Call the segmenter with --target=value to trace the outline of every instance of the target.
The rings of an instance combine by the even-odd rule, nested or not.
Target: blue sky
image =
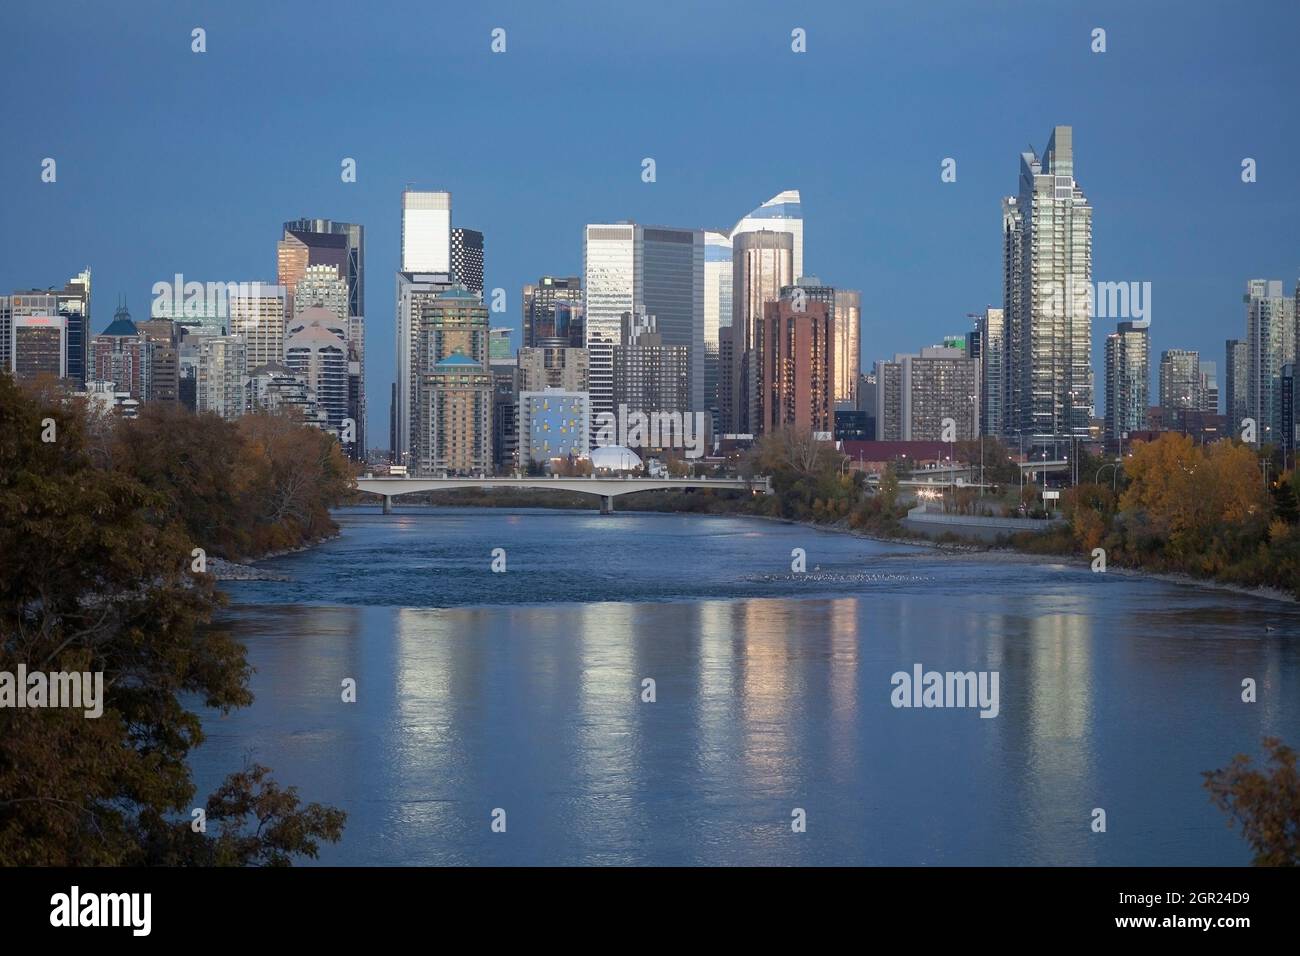
[[[106,326],[120,294],[138,318],[148,312],[151,284],[178,272],[198,281],[273,279],[280,223],[303,215],[361,222],[367,227],[367,320],[371,445],[386,443],[393,360],[393,273],[398,264],[400,190],[407,184],[453,191],[455,223],[486,232],[486,285],[507,289],[509,310],[493,323],[519,327],[520,286],[542,274],[580,273],[582,224],[627,218],[670,225],[726,227],[778,190],[800,188],[805,216],[805,271],[863,292],[863,364],[967,330],[966,312],[1001,303],[1000,198],[1015,191],[1019,151],[1044,147],[1053,124],[1073,125],[1077,176],[1094,207],[1094,279],[1152,282],[1152,349],[1192,347],[1222,364],[1223,341],[1243,333],[1242,290],[1249,277],[1280,278],[1290,294],[1300,270],[1300,89],[1295,63],[1300,5],[1292,2],[808,2],[394,2],[6,2],[0,12],[6,55],[0,158],[0,290],[59,284],[88,264],[94,269],[94,331]],[[44,156],[58,160],[58,183],[39,181]],[[507,29],[507,53],[489,52],[492,28]],[[356,158],[358,182],[340,182],[342,157]],[[808,53],[791,53],[790,30],[807,30]],[[190,30],[206,29],[208,53],[191,53]],[[1090,52],[1092,28],[1107,29],[1107,53]],[[1257,159],[1258,182],[1241,183],[1242,158]],[[1094,324],[1094,366],[1112,322]],[[957,183],[939,181],[944,157],[957,159]],[[641,182],[641,159],[656,159],[657,183]]]

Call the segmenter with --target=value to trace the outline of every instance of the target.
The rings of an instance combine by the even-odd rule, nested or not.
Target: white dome
[[[642,460],[637,454],[627,447],[616,445],[596,447],[590,454],[593,470],[598,471],[604,470],[611,471],[629,471],[642,467]]]

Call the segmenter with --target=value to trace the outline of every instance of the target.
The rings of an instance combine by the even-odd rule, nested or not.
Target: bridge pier
[[[392,495],[382,495],[382,513],[389,516],[392,512]]]
[[[601,496],[600,514],[604,515],[613,514],[614,512],[614,496]]]

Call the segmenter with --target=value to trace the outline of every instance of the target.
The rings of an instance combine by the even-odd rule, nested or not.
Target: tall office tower
[[[1229,434],[1240,434],[1242,420],[1247,417],[1248,401],[1249,353],[1247,341],[1231,339],[1226,341],[1225,353],[1224,411],[1228,421]]]
[[[518,406],[518,445],[521,465],[546,463],[554,459],[584,458],[589,455],[591,430],[589,409],[590,395],[586,392],[551,388],[538,391],[520,391]]]
[[[43,376],[52,376],[59,379],[67,379],[67,321],[65,317],[56,315],[15,315],[10,319],[10,369],[17,381],[28,380]]]
[[[833,331],[832,344],[832,389],[835,410],[852,410],[856,408],[857,385],[860,374],[859,340],[860,328],[860,292],[856,290],[845,290],[823,285],[816,276],[797,277],[792,286],[783,287],[779,293],[782,298],[792,295],[795,288],[801,289],[805,300],[825,302],[832,322]]]
[[[878,360],[875,364],[877,421],[876,428],[876,438],[880,441],[902,441],[904,436],[902,391],[903,355],[896,355],[892,361]]]
[[[587,225],[584,232],[585,345],[589,353],[590,409],[592,428],[602,414],[614,414],[613,377],[613,349],[620,340],[622,315],[644,304],[641,270],[637,268],[639,246],[637,225],[630,223]]]
[[[76,382],[84,384],[89,366],[89,349],[91,333],[91,269],[87,268],[67,281],[62,292],[55,293],[58,305],[58,312],[68,320],[68,377]]]
[[[756,435],[791,427],[829,433],[833,431],[835,403],[834,396],[836,345],[835,293],[830,289],[829,302],[824,298],[803,298],[801,287],[786,287],[779,301],[766,302],[761,330],[764,344],[761,350],[765,365],[762,377],[764,387],[759,396]]]
[[[687,346],[667,344],[657,328],[657,316],[628,312],[621,317],[620,345],[615,346],[613,357],[614,389],[614,405],[621,419],[636,413],[649,416],[657,412],[692,412],[690,385],[690,351]],[[635,442],[629,437],[629,446]]]
[[[180,400],[180,364],[178,330],[174,323],[168,320],[151,319],[135,323],[140,333],[148,339],[152,346],[152,355],[150,373],[150,384],[148,400],[152,402],[176,402]]]
[[[1075,178],[1071,126],[1056,126],[1041,157],[1030,151],[1021,154],[1019,195],[1003,200],[1004,302],[1008,340],[1008,394],[1004,411],[1007,435],[1039,446],[1074,436],[1088,438],[1094,400],[1089,302],[1091,285],[1091,208]]]
[[[1159,368],[1159,405],[1165,409],[1180,409],[1199,410],[1202,405],[1200,360],[1198,351],[1178,349],[1162,351]]]
[[[655,316],[656,333],[662,337],[664,347],[686,347],[689,366],[689,410],[706,410],[705,396],[704,281],[705,243],[703,230],[645,226],[639,228],[642,243],[637,268],[643,271],[641,305],[646,314]]]
[[[1255,420],[1257,444],[1268,444],[1275,440],[1275,429],[1279,427],[1281,404],[1281,366],[1296,359],[1295,317],[1295,299],[1285,296],[1282,282],[1277,280],[1251,279],[1248,283],[1244,301],[1247,307],[1247,345],[1246,416]],[[1239,428],[1239,420],[1233,426]]]
[[[451,258],[451,193],[444,191],[417,191],[408,189],[402,192],[401,248],[401,272],[416,273],[445,273],[450,276],[453,270]]]
[[[515,469],[518,436],[517,425],[517,410],[519,373],[517,359],[513,356],[495,357],[489,356],[489,369],[492,381],[492,459],[494,472],[499,475],[509,474]]]
[[[980,379],[980,403],[981,409],[980,434],[987,436],[1000,436],[1004,434],[1005,381],[1007,352],[1005,314],[1004,309],[988,307],[983,312],[971,314],[975,322],[974,336],[978,343],[978,356]]]
[[[946,418],[953,421],[955,441],[973,440],[978,436],[979,410],[979,377],[977,360],[967,357],[961,349],[942,347],[926,347],[917,355],[896,356],[895,362],[899,365],[899,441],[940,441],[944,439]]]
[[[10,367],[10,352],[12,329],[12,311],[11,296],[0,296],[0,371],[8,371]]]
[[[833,397],[838,409],[855,409],[857,400],[857,388],[860,377],[861,295],[860,290],[836,289],[833,318],[834,326],[832,365],[832,375]]]
[[[665,346],[686,346],[690,365],[689,391],[692,408],[704,409],[704,231],[640,225],[628,222],[614,224],[595,224],[586,226],[584,253],[587,346],[591,353],[591,381],[593,428],[603,412],[612,413],[612,349],[619,342],[621,316],[628,311],[655,315]]]
[[[1130,432],[1146,429],[1149,398],[1149,341],[1147,327],[1131,322],[1119,322],[1116,330],[1107,336],[1105,351],[1106,388],[1104,437],[1108,443],[1119,444]]]
[[[452,228],[451,233],[451,271],[453,280],[482,297],[484,293],[484,237],[482,232],[461,228]]]
[[[337,435],[342,433],[344,419],[348,417],[349,407],[347,344],[331,326],[337,322],[337,316],[326,308],[312,307],[301,312],[298,317],[299,323],[286,340],[284,365],[296,376],[302,379],[315,396],[316,403],[326,414],[329,429]]]
[[[558,388],[568,391],[590,391],[590,377],[589,354],[585,348],[520,348],[518,355],[519,391],[541,391],[550,388]]]
[[[1208,414],[1217,414],[1219,402],[1219,389],[1216,363],[1202,360],[1199,364],[1200,370],[1200,394],[1201,400],[1199,410]]]
[[[415,408],[419,367],[417,363],[417,343],[422,318],[436,296],[453,288],[449,273],[420,273],[398,272],[396,276],[396,304],[397,318],[396,341],[396,371],[391,421],[391,429],[394,439],[394,464],[411,466],[413,450],[411,439],[414,422],[413,412]]]
[[[118,307],[110,324],[91,343],[91,367],[89,378],[99,382],[112,382],[115,391],[128,393],[129,397],[141,402],[150,400],[153,394],[152,379],[154,356],[154,344],[133,322],[124,303]]]
[[[254,281],[240,284],[227,295],[230,333],[242,337],[246,345],[248,368],[255,368],[268,363],[283,364],[286,327],[286,289],[282,285]]]
[[[792,274],[790,282],[804,274],[803,245],[803,223],[799,190],[786,190],[773,197],[744,217],[734,226],[730,234],[733,243],[741,234],[762,231],[787,233],[791,236]]]
[[[583,295],[581,278],[575,276],[564,278],[543,275],[537,282],[523,286],[523,347],[533,348],[552,347],[568,347],[585,348],[585,326],[583,320]]]
[[[780,290],[794,282],[793,234],[759,229],[733,235],[732,364],[730,395],[723,396],[723,412],[727,431],[738,434],[756,434],[759,425],[758,407],[763,367],[761,326],[765,304],[780,299]]]
[[[225,419],[234,419],[243,415],[245,408],[245,379],[248,371],[246,342],[239,336],[209,336],[198,337],[199,362],[196,383],[196,410],[200,413],[213,413]]]
[[[440,463],[447,455],[445,436],[429,435],[428,430],[453,419],[442,419],[442,399],[429,394],[429,389],[455,386],[454,391],[463,397],[478,388],[479,375],[485,383],[486,421],[482,438],[485,443],[487,460],[480,470],[486,471],[491,465],[491,376],[488,368],[489,312],[477,295],[457,284],[446,289],[415,297],[410,312],[414,345],[410,363],[412,378],[407,387],[412,397],[408,443],[418,474],[435,474],[450,467]],[[471,369],[463,362],[454,363],[435,373],[441,362],[457,355],[475,366]]]
[[[439,360],[422,372],[418,393],[416,453],[416,472],[422,475],[487,475],[491,469],[492,459],[491,411],[492,379],[484,365],[462,352],[455,352]],[[477,295],[462,289],[459,293],[478,303]]]
[[[704,233],[704,302],[703,325],[704,353],[704,402],[711,419],[712,430],[716,433],[722,428],[719,397],[720,329],[730,326],[732,318],[732,244],[729,232],[707,229]]]
[[[715,434],[729,434],[731,425],[730,408],[730,399],[734,391],[733,373],[736,367],[734,356],[734,329],[729,325],[719,328],[719,339],[717,381],[718,408],[715,416]]]
[[[285,241],[294,240],[306,247],[304,271],[313,266],[336,266],[338,277],[344,279],[347,285],[347,327],[349,390],[349,416],[354,422],[354,442],[345,448],[354,459],[364,459],[366,448],[365,426],[367,414],[365,374],[364,237],[364,225],[323,219],[302,218],[284,223]],[[301,254],[288,274],[281,272],[280,282],[294,292],[302,279],[302,273],[293,274]],[[306,292],[313,300],[318,293],[325,297],[326,289],[316,289],[310,282]],[[339,262],[339,238],[343,239],[343,263]],[[323,307],[332,308],[330,302],[322,301]],[[287,314],[294,315],[294,305]]]
[[[203,283],[194,282],[195,294],[189,297],[178,294],[174,296],[160,295],[152,301],[150,315],[151,319],[171,321],[176,325],[180,334],[192,336],[227,334],[229,327],[228,300],[224,290],[219,293],[214,289],[212,295],[208,295]]]
[[[293,288],[290,327],[305,310],[313,308],[326,310],[332,316],[331,327],[340,329],[345,341],[349,330],[349,290],[347,280],[340,275],[338,266],[313,264],[306,267]]]

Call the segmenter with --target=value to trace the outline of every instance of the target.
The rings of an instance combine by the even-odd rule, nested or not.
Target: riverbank
[[[294,548],[273,551],[244,563],[231,561],[217,557],[207,558],[208,573],[218,581],[278,581],[283,582],[293,580],[288,576],[253,566],[257,563],[275,558],[308,551],[328,541],[335,540],[341,536],[341,530]]]

